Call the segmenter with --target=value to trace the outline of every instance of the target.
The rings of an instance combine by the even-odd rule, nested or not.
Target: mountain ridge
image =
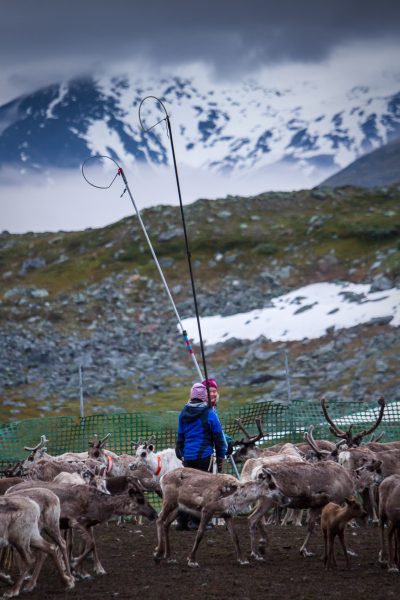
[[[187,165],[222,173],[250,173],[275,166],[295,167],[305,174],[321,171],[331,174],[366,152],[400,136],[400,92],[384,96],[368,89],[353,88],[341,99],[329,103],[322,99],[312,108],[297,105],[299,91],[270,89],[251,81],[235,87],[210,89],[206,84],[196,84],[192,79],[175,77],[145,82],[123,76],[100,78],[90,77],[73,80],[41,89],[10,102],[0,108],[0,167],[13,166],[22,171],[78,167],[90,154],[108,154],[128,165],[140,161],[158,165],[170,164],[169,147],[162,125],[146,133],[139,129],[138,107],[143,98],[157,90],[171,114],[175,143],[181,161]],[[152,114],[154,124],[163,115],[155,103],[146,107]]]
[[[361,157],[342,170],[320,183],[318,187],[335,187],[339,186],[350,185],[370,188],[400,183],[400,138],[399,138]]]

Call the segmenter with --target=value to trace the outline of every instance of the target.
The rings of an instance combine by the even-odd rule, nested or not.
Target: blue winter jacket
[[[176,449],[177,456],[186,460],[193,460],[210,457],[215,449],[217,458],[224,459],[227,451],[227,446],[221,424],[215,411],[205,403],[201,401],[192,400],[185,405],[179,416]]]

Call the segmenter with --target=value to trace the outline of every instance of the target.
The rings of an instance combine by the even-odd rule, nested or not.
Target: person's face
[[[209,387],[210,397],[211,402],[214,404],[217,402],[218,398],[218,394],[217,390],[213,387]]]

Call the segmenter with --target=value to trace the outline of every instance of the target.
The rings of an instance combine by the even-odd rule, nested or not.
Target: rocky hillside
[[[400,182],[400,138],[379,148],[361,157],[334,175],[325,180],[319,187],[351,185],[363,187],[373,187],[389,185]]]
[[[86,413],[112,411],[178,409],[186,399],[188,388],[197,377],[177,330],[175,318],[136,217],[131,217],[103,229],[70,232],[12,235],[4,231],[0,236],[1,257],[0,268],[1,291],[0,316],[2,331],[0,385],[3,421],[49,414],[77,414],[79,410],[78,364],[83,366]],[[400,187],[365,190],[348,187],[288,193],[270,193],[248,198],[232,197],[217,201],[201,200],[185,208],[201,315],[232,314],[266,306],[270,299],[315,281],[344,281],[369,283],[376,291],[400,286]],[[323,338],[287,343],[273,343],[263,336],[252,342],[231,339],[207,348],[208,371],[221,382],[223,402],[247,403],[264,398],[288,401],[284,370],[284,350],[288,350],[292,398],[316,401],[322,393],[337,399],[371,399],[383,392],[388,400],[400,399],[398,380],[399,332],[385,319],[376,319],[366,325],[339,331],[329,331]],[[178,207],[162,207],[147,209],[142,214],[182,318],[194,315]]]

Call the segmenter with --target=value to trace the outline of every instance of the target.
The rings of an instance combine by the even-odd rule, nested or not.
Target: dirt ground
[[[348,547],[358,555],[351,557],[351,570],[345,570],[342,556],[338,550],[338,572],[324,571],[322,563],[322,536],[318,528],[308,548],[316,554],[309,558],[300,557],[298,550],[305,535],[305,528],[271,526],[269,544],[263,564],[253,561],[247,566],[240,566],[236,563],[234,551],[229,534],[223,526],[207,531],[197,555],[201,568],[195,569],[187,567],[185,558],[195,536],[195,532],[178,532],[171,528],[172,551],[178,560],[177,564],[154,563],[152,554],[156,541],[156,530],[154,522],[138,526],[127,522],[121,526],[113,523],[97,527],[97,541],[100,559],[108,574],[77,582],[75,589],[65,592],[53,565],[47,561],[39,579],[38,586],[34,592],[21,596],[35,600],[61,599],[66,600],[123,599],[142,598],[148,600],[186,599],[191,600],[223,599],[258,600],[272,599],[299,600],[328,600],[339,599],[364,600],[373,596],[374,600],[398,598],[400,591],[400,575],[387,572],[378,565],[379,535],[377,527],[347,529]],[[240,518],[236,521],[242,547],[249,556],[249,538],[246,518]],[[0,583],[0,596],[6,588]],[[91,565],[89,560],[87,566],[90,572]]]

